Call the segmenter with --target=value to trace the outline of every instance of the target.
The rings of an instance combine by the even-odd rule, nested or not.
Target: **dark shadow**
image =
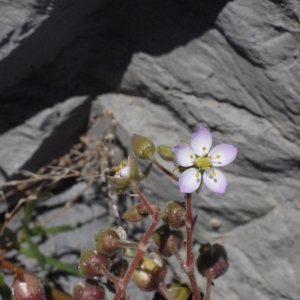
[[[66,1],[40,0],[35,3],[34,9],[40,14],[50,14],[49,18],[42,23],[31,35],[21,41],[19,47],[12,51],[9,56],[0,62],[0,71],[2,79],[0,84],[1,98],[1,109],[0,134],[20,124],[40,111],[74,95],[83,95],[100,94],[116,89],[132,57],[134,52],[142,52],[155,56],[160,56],[188,43],[212,28],[217,17],[229,0],[137,0],[113,1],[103,9],[86,15],[80,11],[68,11]],[[25,24],[24,33],[32,28],[32,24]],[[76,0],[78,8],[85,0]],[[88,50],[80,50],[86,42]],[[79,49],[77,54],[72,52],[76,47]],[[84,60],[73,70],[80,59]],[[82,59],[83,52],[88,56]],[[79,22],[75,17],[82,18]],[[67,63],[67,69],[63,69]]]

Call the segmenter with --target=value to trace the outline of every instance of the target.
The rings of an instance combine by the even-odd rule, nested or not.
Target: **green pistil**
[[[211,168],[212,164],[212,160],[209,158],[204,156],[200,156],[196,158],[194,162],[195,166],[201,170],[209,170]]]

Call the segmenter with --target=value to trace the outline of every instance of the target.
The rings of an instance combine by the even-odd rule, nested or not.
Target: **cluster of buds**
[[[190,202],[171,201],[166,204],[166,208],[160,213],[160,207],[152,205],[145,199],[138,187],[139,183],[147,177],[153,164],[179,183],[180,191],[188,197],[192,192],[201,190],[203,182],[211,190],[218,193],[224,193],[227,183],[223,175],[214,167],[228,164],[235,158],[237,150],[233,145],[221,144],[210,151],[211,143],[211,135],[206,128],[201,127],[192,136],[190,144],[180,144],[172,148],[161,144],[156,149],[151,139],[135,134],[131,137],[131,144],[134,155],[130,154],[127,162],[123,161],[115,168],[116,172],[114,176],[108,176],[108,180],[114,185],[110,190],[116,193],[122,193],[132,188],[142,201],[129,208],[123,215],[124,220],[131,223],[140,222],[148,216],[152,216],[152,222],[146,234],[141,237],[140,243],[131,243],[126,241],[120,236],[120,232],[110,228],[103,229],[95,237],[95,249],[82,251],[78,270],[89,279],[74,288],[74,300],[81,300],[85,299],[94,300],[101,300],[105,298],[105,289],[95,281],[104,275],[108,278],[106,286],[109,290],[116,294],[115,299],[120,298],[132,274],[139,289],[146,292],[158,290],[153,299],[158,300],[163,299],[186,300],[191,298],[200,299],[199,292],[195,282],[192,264],[194,260],[192,250],[192,231],[197,217],[192,217]],[[205,244],[200,246],[199,255],[195,261],[196,267],[200,274],[207,278],[209,288],[213,280],[224,274],[228,268],[227,254],[223,246],[216,244]],[[191,287],[173,284],[165,285],[164,281],[167,273],[167,266],[162,257],[169,257],[174,254],[183,271],[187,274],[191,281]],[[179,178],[164,168],[154,157],[155,150],[163,160],[175,163],[175,170],[180,174]],[[126,247],[137,247],[137,255],[131,251],[131,255],[134,259],[131,266],[124,257],[129,249]],[[137,158],[152,162],[142,173],[138,167]],[[151,252],[149,256],[145,253],[151,244],[146,244],[151,236],[158,253]],[[184,244],[188,249],[186,263],[181,257],[179,251]],[[186,225],[187,241],[184,242],[184,236],[180,229]],[[209,292],[207,289],[205,299],[210,299]],[[156,228],[161,217],[163,224]]]
[[[105,289],[95,281],[108,272],[116,264],[122,260],[122,254],[121,239],[117,231],[110,228],[105,228],[95,235],[95,249],[90,249],[82,251],[80,259],[79,268],[80,271],[88,280],[79,284],[74,289],[73,294],[74,300],[82,300],[86,299],[95,300],[100,300],[105,299]]]

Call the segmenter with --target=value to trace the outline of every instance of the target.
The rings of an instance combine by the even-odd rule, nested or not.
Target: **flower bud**
[[[43,300],[44,298],[44,291],[42,286],[38,281],[35,276],[32,275],[28,273],[18,273],[20,274],[16,274],[14,280],[12,288],[12,300]]]
[[[73,296],[74,300],[104,300],[105,298],[105,291],[103,287],[92,281],[86,281],[80,283],[76,286],[74,288],[73,292]]]
[[[131,143],[132,149],[136,156],[140,158],[141,159],[150,159],[154,156],[155,148],[155,147],[152,141],[149,139],[143,136],[135,134],[133,134],[131,138]]]
[[[107,179],[112,183],[118,188],[121,189],[126,189],[124,190],[128,189],[130,182],[130,181],[129,177],[119,177],[111,176],[107,176]]]
[[[166,257],[169,257],[173,255],[172,248],[173,247],[177,247],[175,248],[180,249],[182,247],[183,241],[183,236],[181,231],[177,230],[170,230],[168,225],[164,224],[154,231],[152,235],[153,240],[157,247],[160,254]]]
[[[140,203],[130,208],[123,214],[123,218],[128,222],[133,223],[138,222],[145,218],[149,215],[149,212],[145,205],[142,203]]]
[[[215,279],[224,274],[227,270],[229,266],[229,264],[227,260],[227,254],[225,248],[221,245],[217,244],[217,243],[212,245],[208,243],[206,244],[202,244],[199,250],[200,254],[197,259],[196,262],[196,266],[199,272],[202,276],[206,277],[208,271],[212,271],[213,273],[213,278]]]
[[[145,256],[142,257],[138,265],[133,274],[135,280],[137,285],[141,290],[146,292],[155,290],[159,284],[164,281],[167,271],[166,265],[161,257],[156,253],[150,253],[154,257],[153,259]]]
[[[186,215],[185,202],[172,201],[167,203],[166,208],[163,212],[162,215],[162,220],[168,224],[170,224],[169,225],[171,229],[175,229],[183,227],[185,223],[185,217]]]
[[[173,151],[171,147],[163,145],[159,145],[157,148],[157,151],[159,155],[163,160],[175,162],[175,156]]]
[[[167,287],[170,294],[174,300],[188,300],[192,293],[192,292],[191,288],[185,285],[169,284]],[[165,300],[165,298],[158,292],[156,292],[154,298],[151,300]]]
[[[140,181],[145,179],[149,174],[152,168],[152,164],[153,163],[149,164],[143,172],[139,172],[139,174],[138,178]]]
[[[120,240],[118,233],[114,230],[110,228],[105,228],[100,231],[95,237],[95,247],[98,252],[105,255],[109,256],[109,257],[113,255],[120,248],[119,244]]]
[[[90,277],[99,277],[103,275],[102,268],[108,269],[109,267],[109,258],[106,256],[94,250],[85,250],[81,252],[79,267],[80,272],[85,276]]]

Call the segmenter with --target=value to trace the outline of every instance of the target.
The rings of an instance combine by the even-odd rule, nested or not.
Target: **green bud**
[[[155,230],[152,235],[153,240],[157,247],[160,254],[166,257],[169,257],[173,255],[171,248],[175,246],[178,250],[182,247],[183,241],[183,235],[181,231],[177,230],[170,230],[168,225],[164,224]]]
[[[102,268],[108,269],[109,267],[109,258],[106,256],[94,250],[85,250],[81,252],[79,267],[80,272],[84,275],[84,276],[93,278],[94,277],[99,277],[103,275]]]
[[[138,171],[138,166],[137,162],[135,158],[131,153],[129,156],[129,162],[128,162],[130,166],[130,170],[129,177],[131,180],[138,180],[139,170]]]
[[[154,155],[155,151],[155,147],[152,141],[149,139],[143,136],[135,134],[133,134],[131,139],[131,143],[132,149],[136,156],[141,159],[151,159]]]
[[[174,300],[188,300],[192,293],[192,292],[191,288],[185,285],[169,284],[167,287],[170,294]],[[165,300],[165,298],[158,292],[156,292],[154,298],[151,300]]]
[[[171,201],[166,204],[166,208],[162,213],[162,220],[167,223],[170,227],[171,229],[175,229],[183,227],[185,224],[185,217],[186,215],[185,202]]]
[[[111,256],[116,253],[119,248],[120,248],[119,244],[120,238],[117,232],[114,230],[110,228],[106,228],[102,230],[95,236],[95,247],[98,252],[104,255]]]
[[[199,272],[202,276],[206,277],[207,275],[208,270],[213,271],[213,278],[215,279],[224,274],[227,270],[229,266],[229,264],[227,258],[227,254],[225,248],[221,245],[217,244],[217,243],[212,245],[209,243],[205,244],[202,244],[199,250],[200,254],[196,260],[196,266]]]
[[[159,145],[157,148],[157,152],[159,155],[163,160],[175,162],[175,156],[173,151],[171,147],[163,145]]]
[[[152,291],[156,289],[160,283],[164,281],[167,271],[166,265],[161,257],[156,253],[151,253],[153,259],[143,255],[140,261],[133,274],[135,280],[137,285],[141,290],[146,292],[148,291]]]
[[[111,176],[107,176],[107,179],[117,187],[121,189],[124,189],[125,187],[125,190],[129,187],[130,181],[129,177],[119,177]]]
[[[151,170],[152,166],[152,164],[149,164],[147,168],[142,172],[139,172],[139,180],[144,180],[149,174]]]
[[[140,203],[130,208],[123,214],[123,218],[128,222],[133,223],[141,221],[143,219],[149,215],[149,212],[145,205],[142,203]]]
[[[86,281],[80,283],[76,286],[74,288],[73,292],[73,296],[74,300],[104,300],[105,298],[105,291],[103,287],[92,281]]]

